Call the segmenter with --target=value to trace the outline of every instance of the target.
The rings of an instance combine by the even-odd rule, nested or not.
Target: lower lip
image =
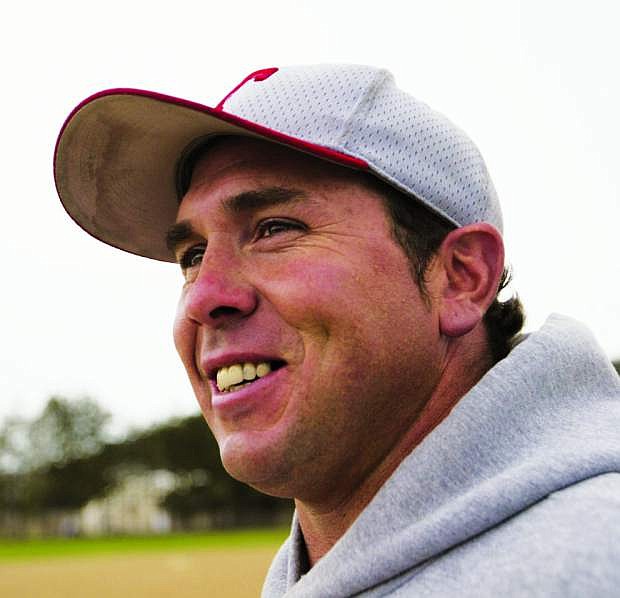
[[[263,377],[257,379],[249,385],[233,392],[220,392],[215,383],[211,381],[211,406],[214,411],[225,417],[238,417],[258,409],[269,412],[277,409],[278,397],[276,391],[287,374],[288,366],[283,366]]]

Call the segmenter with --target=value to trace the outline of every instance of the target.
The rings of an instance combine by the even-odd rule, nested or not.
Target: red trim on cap
[[[216,105],[215,110],[221,111],[226,101],[239,89],[247,82],[252,79],[258,82],[263,81],[273,74],[279,70],[276,66],[271,68],[267,68],[255,71],[247,76],[236,86]]]
[[[343,165],[363,170],[369,169],[367,161],[330,148],[318,145],[305,140],[288,135],[229,113],[187,100],[151,91],[131,88],[115,88],[101,91],[90,96],[76,106],[64,122],[57,139],[54,152],[54,174],[55,174],[59,143],[64,132],[69,123],[79,110],[92,102],[104,97],[118,95],[130,95],[148,98],[210,115],[220,120],[225,121],[262,136],[299,149]]]
[[[223,111],[220,111],[213,115],[221,119],[268,138],[311,153],[317,156],[331,160],[352,167],[365,170],[369,168],[366,161],[330,148],[312,143],[302,139],[293,137],[289,135],[264,126]]]

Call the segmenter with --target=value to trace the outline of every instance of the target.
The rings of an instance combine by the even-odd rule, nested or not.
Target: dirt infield
[[[158,553],[80,556],[0,562],[0,596],[7,598],[100,598],[106,597],[151,598],[212,598],[230,598],[258,596],[267,569],[276,549],[271,547],[230,548],[232,549],[172,551]]]

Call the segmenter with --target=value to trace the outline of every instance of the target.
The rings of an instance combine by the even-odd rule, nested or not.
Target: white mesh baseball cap
[[[502,231],[502,218],[497,196],[483,159],[473,142],[447,119],[397,87],[389,71],[369,66],[349,65],[315,65],[264,69],[250,74],[214,107],[152,92],[133,89],[109,89],[89,97],[74,109],[61,129],[55,149],[54,170],[57,191],[67,212],[84,230],[105,243],[139,255],[165,261],[175,261],[164,240],[168,228],[175,220],[179,201],[176,184],[179,159],[195,142],[217,135],[246,135],[276,142],[344,166],[371,173],[414,198],[456,226],[485,221]]]

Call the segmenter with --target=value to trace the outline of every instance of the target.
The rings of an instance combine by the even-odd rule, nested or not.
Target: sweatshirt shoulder
[[[610,472],[595,476],[554,492],[523,514],[523,522],[538,527],[552,528],[559,537],[563,537],[566,541],[579,539],[579,541],[567,543],[564,549],[570,553],[580,553],[584,558],[587,554],[603,556],[606,551],[620,559],[620,472]],[[583,547],[585,553],[579,547]]]
[[[563,598],[586,596],[608,597],[617,596],[620,581],[620,473],[607,473],[583,481],[552,493],[542,500],[498,525],[454,548],[392,581],[389,594],[395,596],[408,596],[415,591],[415,595],[436,597],[457,595],[465,597],[520,596]]]
[[[612,472],[592,477],[551,493],[547,497],[476,538],[473,542],[497,552],[499,560],[507,571],[511,569],[520,570],[525,579],[530,578],[533,585],[541,582],[541,577],[569,585],[581,579],[588,583],[594,582],[593,576],[599,579],[615,579],[615,589],[620,586],[620,473]]]
[[[506,555],[500,560],[504,574],[513,586],[524,584],[534,596],[616,596],[620,583],[620,479],[620,473],[605,473],[553,492],[546,498],[507,521],[490,534],[488,547]]]

